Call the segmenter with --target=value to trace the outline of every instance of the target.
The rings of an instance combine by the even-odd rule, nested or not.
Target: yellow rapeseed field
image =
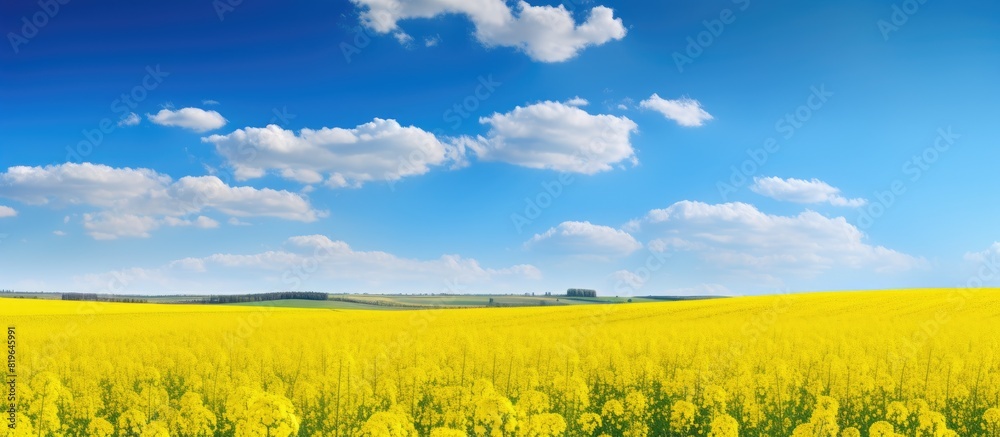
[[[291,309],[182,305],[126,304],[0,299],[0,322],[15,329],[16,429],[2,428],[10,436],[554,436],[1000,436],[1000,290],[909,290],[899,291],[787,295],[699,301],[555,307],[390,311]]]

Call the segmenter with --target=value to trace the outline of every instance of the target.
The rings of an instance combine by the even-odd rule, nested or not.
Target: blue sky
[[[433,0],[326,2],[43,2],[4,3],[0,17],[7,43],[0,56],[0,289],[152,293],[211,293],[297,289],[340,292],[543,292],[583,286],[610,295],[689,294],[755,294],[782,291],[995,284],[1000,202],[994,202],[1000,133],[995,103],[1000,97],[1000,5],[986,1],[698,2],[513,2],[474,0],[450,9]]]

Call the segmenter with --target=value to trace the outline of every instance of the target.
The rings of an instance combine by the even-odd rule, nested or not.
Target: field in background
[[[607,297],[569,297],[562,295],[461,295],[439,295],[345,294],[329,294],[329,301],[320,301],[300,299],[286,299],[226,304],[233,305],[342,309],[417,309],[483,307],[551,306],[616,303],[644,303],[668,300],[680,300],[701,299],[709,297]],[[148,296],[144,295],[100,295],[100,299],[133,299],[153,303],[181,304],[194,303],[207,297],[203,295]],[[58,300],[62,297],[60,293],[3,292],[0,297]]]
[[[108,303],[0,298],[0,323],[16,327],[18,431],[12,435],[117,436],[135,435],[308,436],[690,436],[996,436],[1000,431],[1000,290],[905,290],[901,291],[822,293],[620,305],[575,305],[404,311],[337,311],[245,305],[179,305]]]

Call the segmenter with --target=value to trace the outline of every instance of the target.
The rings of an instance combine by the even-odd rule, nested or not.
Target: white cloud
[[[229,186],[215,176],[187,177],[174,181],[169,177],[149,169],[115,168],[103,165],[66,163],[41,167],[16,166],[0,174],[0,196],[20,201],[29,205],[74,206],[87,206],[98,210],[84,215],[84,226],[93,237],[100,239],[123,237],[147,237],[151,231],[162,225],[175,226],[183,225],[204,228],[217,227],[218,223],[207,217],[185,218],[206,210],[214,210],[233,217],[265,216],[304,222],[314,221],[326,213],[314,210],[306,199],[300,195],[286,191]]]
[[[705,122],[713,119],[712,115],[702,109],[700,102],[686,97],[674,100],[664,99],[655,93],[648,99],[640,102],[641,108],[651,109],[659,112],[667,118],[673,120],[682,126],[689,127],[695,127],[702,126]]]
[[[129,214],[106,212],[92,214],[88,213],[83,215],[83,224],[89,235],[97,240],[113,240],[121,237],[144,238],[150,237],[150,231],[157,229],[162,222],[154,217]]]
[[[219,227],[219,223],[215,220],[205,216],[198,216],[195,220],[186,219],[182,219],[174,217],[166,217],[163,219],[163,223],[169,226],[189,226],[204,229],[213,229]]]
[[[637,125],[628,118],[609,115],[592,115],[577,106],[561,102],[545,101],[524,107],[519,106],[505,114],[495,113],[488,117],[479,118],[481,123],[490,125],[491,129],[485,138],[481,136],[475,139],[464,137],[462,142],[464,146],[472,149],[482,161],[499,161],[532,168],[591,174],[612,169],[613,165],[628,161],[634,164],[636,160],[629,136],[637,130]],[[579,104],[581,99],[577,98],[570,101]]]
[[[62,236],[66,236],[68,234],[65,232],[60,230],[57,230],[53,231],[53,233],[54,235],[62,237]]]
[[[210,130],[217,129],[225,125],[227,121],[221,114],[213,110],[207,111],[199,108],[187,107],[178,110],[162,109],[156,114],[147,114],[147,118],[152,122],[159,125],[180,127],[192,130],[198,132],[204,132]]]
[[[659,237],[647,245],[654,251],[694,254],[706,266],[713,266],[726,270],[740,270],[757,274],[789,273],[811,276],[837,268],[872,270],[876,272],[903,271],[926,266],[926,261],[880,246],[866,244],[864,234],[843,217],[829,218],[812,211],[806,211],[796,216],[768,215],[746,203],[705,204],[700,202],[680,201],[664,209],[651,210],[642,220],[642,226]]]
[[[83,226],[95,240],[112,240],[124,237],[139,238],[149,238],[150,232],[163,226],[178,227],[193,227],[203,229],[213,229],[219,226],[218,222],[206,216],[199,216],[194,220],[169,216],[160,218],[148,216],[116,212],[103,211],[98,213],[87,213],[83,215]]]
[[[566,105],[573,106],[587,106],[589,103],[589,101],[578,96],[575,97],[565,102]]]
[[[595,225],[588,222],[567,221],[540,234],[535,235],[525,243],[526,247],[535,249],[550,250],[577,255],[594,256],[606,258],[626,256],[643,247],[633,236],[624,231],[607,226]]]
[[[464,159],[458,148],[442,142],[431,133],[413,126],[404,127],[394,120],[377,119],[350,129],[339,128],[303,129],[297,134],[273,124],[263,128],[243,128],[226,135],[214,135],[202,138],[203,142],[214,144],[217,152],[234,168],[236,177],[241,180],[260,177],[271,169],[285,178],[308,184],[323,182],[332,187],[359,187],[367,181],[394,181],[404,177],[425,174],[433,167],[451,163],[457,165]]]
[[[289,238],[281,249],[249,254],[218,253],[206,257],[178,259],[158,268],[132,268],[104,274],[88,275],[75,278],[78,287],[87,290],[101,290],[112,277],[125,284],[124,291],[175,292],[179,290],[215,293],[229,291],[270,291],[274,289],[308,289],[324,291],[442,292],[454,283],[475,292],[494,286],[499,291],[512,284],[529,284],[542,278],[537,267],[524,264],[501,268],[482,267],[476,260],[454,255],[425,260],[404,258],[382,251],[361,251],[353,249],[345,242],[332,240],[322,235],[309,235]],[[210,284],[223,284],[217,288]]]
[[[840,190],[818,179],[805,180],[792,178],[786,179],[775,177],[754,177],[754,184],[749,188],[754,192],[778,200],[799,203],[828,203],[835,206],[857,207],[864,205],[866,201],[860,198],[848,199],[840,194]]]
[[[511,9],[504,0],[351,0],[362,9],[361,18],[364,25],[382,34],[402,32],[397,22],[416,18],[432,18],[446,14],[461,14],[469,18],[475,26],[475,36],[485,47],[500,46],[517,48],[536,61],[547,62],[560,62],[573,58],[584,48],[622,39],[627,33],[620,18],[615,18],[612,9],[602,6],[592,7],[585,22],[581,24],[576,23],[571,13],[562,6],[533,6],[524,1],[517,2],[516,11]]]
[[[437,46],[440,42],[440,35],[436,35],[432,37],[428,37],[424,39],[424,43],[425,47],[432,47]]]
[[[215,100],[208,99],[202,101],[202,104],[208,106],[215,105],[217,105],[221,104],[219,102]]]
[[[235,217],[231,217],[227,222],[229,225],[236,226],[250,226],[251,224],[247,222],[244,222],[240,220]]]
[[[5,206],[0,205],[0,218],[13,217],[17,216],[17,211],[11,207]]]
[[[1000,242],[995,242],[989,247],[983,251],[975,252],[969,252],[964,255],[964,260],[975,263],[989,263],[994,265],[995,268],[997,258],[1000,254]]]
[[[131,112],[126,116],[122,117],[117,124],[119,127],[130,126],[134,126],[140,123],[141,119],[138,114],[134,113],[135,112]]]
[[[394,38],[402,45],[407,46],[413,41],[413,37],[402,31],[398,31],[393,34]]]

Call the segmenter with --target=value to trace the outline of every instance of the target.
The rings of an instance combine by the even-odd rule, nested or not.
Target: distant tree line
[[[596,290],[586,289],[571,288],[567,290],[567,296],[572,297],[597,297],[597,293]]]
[[[77,293],[61,293],[61,300],[84,301],[116,302],[123,303],[146,303],[148,300],[139,298],[110,295],[105,295],[94,293]]]
[[[269,301],[289,299],[314,300],[328,300],[328,294],[319,292],[293,291],[288,291],[284,292],[277,292],[235,295],[213,295],[206,298],[201,302],[208,303],[216,303],[220,304]]]

